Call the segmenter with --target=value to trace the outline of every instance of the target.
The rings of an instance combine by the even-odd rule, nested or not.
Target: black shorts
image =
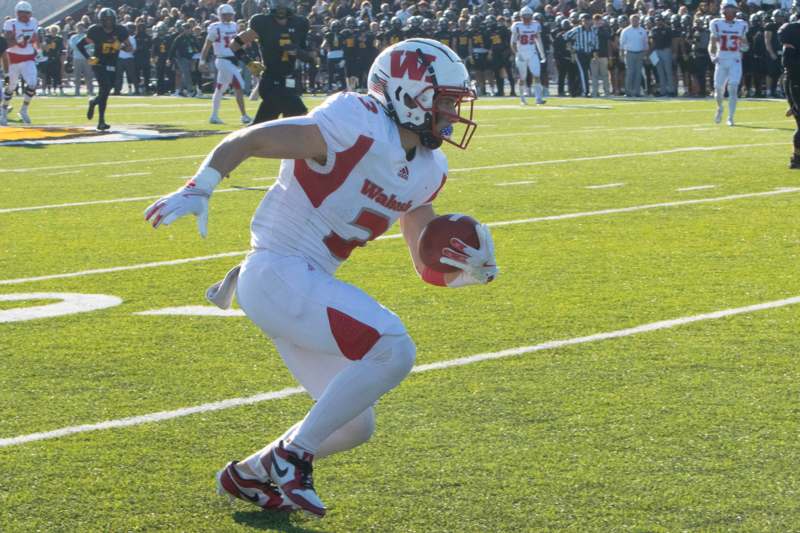
[[[116,67],[112,66],[99,64],[92,67],[93,72],[98,84],[101,89],[106,88],[111,89],[114,85],[116,77]]]
[[[345,69],[347,77],[360,77],[364,70],[363,65],[356,57],[351,59],[345,59]]]
[[[501,52],[497,53],[492,53],[492,56],[489,62],[491,70],[496,71],[506,66],[506,55]]]
[[[487,54],[482,53],[480,54],[472,54],[472,60],[470,64],[470,71],[483,71],[488,70],[488,65]]]

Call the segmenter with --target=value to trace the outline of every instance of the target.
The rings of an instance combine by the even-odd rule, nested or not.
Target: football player
[[[92,66],[94,75],[99,87],[97,96],[89,100],[87,118],[92,121],[96,105],[99,111],[97,130],[102,131],[111,128],[105,121],[105,114],[108,98],[116,80],[116,71],[119,49],[132,50],[128,29],[116,23],[117,19],[115,11],[109,8],[102,8],[98,14],[99,24],[92,25],[88,30],[86,36],[77,43],[76,47]],[[94,44],[94,55],[90,56],[86,48],[88,44]]]
[[[714,86],[717,109],[714,119],[715,123],[720,123],[723,115],[723,101],[726,85],[729,96],[729,111],[727,123],[729,127],[734,125],[734,115],[738,98],[738,88],[742,75],[742,52],[749,48],[746,36],[748,25],[744,20],[736,18],[738,7],[736,0],[723,0],[721,9],[723,17],[712,20],[710,27],[710,39],[708,49],[711,60],[715,64],[714,79]]]
[[[282,115],[286,117],[304,115],[308,111],[299,95],[302,89],[300,63],[311,61],[311,55],[308,50],[307,40],[309,25],[307,18],[296,15],[293,0],[269,0],[270,10],[269,14],[257,14],[250,18],[248,29],[235,37],[231,47],[237,53],[241,53],[241,48],[258,39],[262,62],[252,62],[247,66],[256,76],[261,76],[258,87],[261,100],[254,122],[259,123],[275,119]]]
[[[544,60],[545,56],[541,40],[541,26],[538,22],[533,20],[533,11],[526,6],[520,10],[521,22],[514,22],[511,28],[511,49],[514,54],[518,75],[518,86],[521,103],[527,105],[526,97],[530,95],[530,86],[527,82],[528,72],[532,77],[534,92],[537,104],[543,104],[543,88],[540,82],[541,64]]]
[[[16,18],[5,20],[3,30],[6,40],[10,46],[7,51],[9,63],[8,78],[8,84],[3,94],[3,109],[2,116],[5,121],[10,103],[20,77],[25,84],[23,103],[19,111],[19,117],[26,125],[31,123],[28,111],[30,103],[34,96],[38,81],[36,58],[39,48],[38,31],[39,27],[36,19],[32,17],[32,8],[30,3],[26,1],[21,1],[16,4],[15,9]]]
[[[232,86],[240,113],[242,124],[248,124],[253,121],[246,112],[242,88],[244,81],[241,74],[239,61],[230,46],[237,35],[238,27],[234,21],[235,9],[229,4],[221,4],[216,11],[220,20],[209,25],[206,41],[201,51],[199,62],[199,69],[207,69],[206,60],[209,50],[213,47],[217,77],[215,88],[212,98],[212,112],[208,122],[215,124],[224,124],[218,114],[223,96],[229,86]]]
[[[0,99],[3,99],[5,73],[8,69],[8,58],[6,52],[8,46],[8,42],[3,34],[0,34]],[[0,125],[7,126],[6,108],[2,105],[0,105]]]
[[[785,72],[785,93],[790,106],[787,115],[791,115],[796,122],[796,129],[793,139],[794,149],[789,168],[794,169],[800,169],[800,22],[794,21],[780,27],[778,34],[783,52],[781,57]]]
[[[279,178],[258,207],[251,223],[252,253],[206,294],[218,305],[229,308],[235,290],[241,309],[271,338],[288,368],[316,402],[306,416],[269,444],[240,462],[231,461],[217,473],[218,492],[248,501],[266,509],[300,509],[319,517],[327,512],[312,483],[312,463],[316,459],[360,445],[369,439],[375,428],[375,402],[401,382],[414,366],[415,346],[399,318],[361,290],[334,277],[337,268],[357,249],[387,231],[398,218],[415,268],[425,283],[449,287],[488,283],[498,275],[490,232],[485,225],[476,226],[480,244],[475,249],[454,238],[439,261],[456,267],[458,271],[441,275],[423,264],[416,249],[421,231],[435,216],[432,204],[447,178],[447,160],[440,147],[444,141],[466,149],[476,125],[471,119],[474,94],[466,67],[451,49],[432,39],[411,39],[387,48],[376,59],[369,72],[368,95],[345,92],[334,94],[308,115],[254,125],[229,135],[210,153],[194,177],[183,188],[151,204],[145,215],[155,228],[189,214],[197,215],[201,235],[206,236],[209,198],[220,181],[249,157],[282,158]],[[454,125],[464,132],[454,136]]]

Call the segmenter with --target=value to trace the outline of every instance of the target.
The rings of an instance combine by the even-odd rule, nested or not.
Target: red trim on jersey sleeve
[[[443,174],[442,180],[440,185],[437,189],[428,200],[425,201],[424,204],[428,204],[434,201],[444,186],[447,179],[447,175]]]
[[[360,360],[373,347],[380,337],[380,333],[375,329],[342,312],[328,306],[327,313],[332,334],[340,350],[345,357],[351,360]]]
[[[354,144],[349,148],[341,152],[336,153],[334,166],[326,175],[312,170],[304,160],[295,160],[294,174],[310,201],[315,208],[319,207],[326,198],[343,184],[354,168],[361,160],[372,146],[374,139],[366,136],[360,135]]]

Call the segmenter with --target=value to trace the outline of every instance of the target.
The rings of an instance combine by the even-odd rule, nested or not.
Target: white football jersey
[[[265,249],[283,255],[305,257],[331,275],[356,247],[362,246],[386,232],[402,214],[433,201],[446,180],[447,160],[442,151],[418,147],[415,156],[409,162],[401,144],[398,127],[372,97],[345,92],[332,95],[308,116],[319,128],[327,144],[328,152],[326,164],[322,166],[312,160],[282,160],[278,178],[255,212],[251,225],[251,244],[254,249]]]
[[[533,20],[529,25],[519,21],[512,24],[511,31],[511,42],[516,43],[517,49],[517,54],[521,56],[528,57],[534,55],[538,55],[538,50],[535,42],[536,38],[541,32],[541,26],[539,22]]]
[[[718,40],[718,57],[721,61],[730,60],[741,60],[742,53],[740,49],[740,44],[745,37],[748,29],[748,23],[740,19],[735,19],[729,22],[723,18],[718,18],[711,21],[709,28],[712,35],[716,36]]]
[[[225,23],[220,21],[210,24],[208,28],[207,40],[212,42],[214,55],[217,57],[230,57],[234,56],[234,52],[228,47],[238,33],[238,25],[234,22]]]
[[[7,50],[10,59],[13,64],[20,60],[35,60],[36,51],[33,46],[34,39],[37,38],[37,32],[39,27],[36,19],[31,17],[28,22],[24,23],[14,19],[6,20],[3,26],[3,32],[12,32],[12,37]],[[26,46],[20,46],[16,43],[23,37],[28,39]]]

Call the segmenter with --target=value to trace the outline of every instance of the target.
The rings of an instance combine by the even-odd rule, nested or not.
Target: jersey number
[[[724,35],[720,35],[720,47],[721,51],[729,51],[734,52],[738,51],[739,47],[739,43],[740,37],[736,35],[730,35],[732,36]]]
[[[388,218],[381,214],[367,209],[363,209],[358,215],[350,224],[366,231],[370,234],[366,240],[353,239],[349,240],[345,240],[337,234],[332,232],[323,239],[324,244],[328,247],[329,251],[336,257],[343,260],[347,259],[352,252],[356,247],[365,246],[367,242],[373,240],[388,230],[390,222]]]

